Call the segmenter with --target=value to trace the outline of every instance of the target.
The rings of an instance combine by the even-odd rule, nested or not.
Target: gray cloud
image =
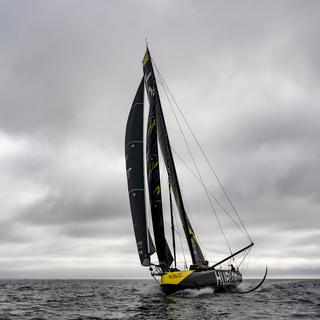
[[[284,1],[277,3],[248,1],[223,3],[218,1],[142,1],[82,1],[28,2],[2,1],[0,13],[0,180],[2,212],[0,216],[0,277],[46,276],[51,277],[86,277],[147,276],[138,264],[128,205],[123,149],[125,125],[130,106],[142,73],[141,62],[146,36],[154,59],[227,190],[256,243],[251,260],[251,274],[259,274],[267,262],[271,268],[273,276],[296,275],[319,276],[319,190],[318,186],[320,146],[317,139],[320,133],[319,88],[319,2]],[[222,252],[226,249],[213,215],[201,187],[177,157],[177,167],[191,220],[204,246]],[[171,141],[176,152],[194,169],[168,104],[163,97],[163,105]],[[217,198],[224,202],[222,194],[209,169],[197,151],[195,143],[190,143],[206,183]],[[244,239],[229,220],[223,217],[219,208],[214,205],[234,248]],[[112,264],[126,264],[119,272],[113,269]],[[217,254],[206,251],[210,258],[217,258]]]

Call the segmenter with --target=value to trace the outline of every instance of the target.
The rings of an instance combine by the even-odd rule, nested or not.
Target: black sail
[[[146,82],[146,87],[148,94],[149,100],[154,100],[154,104],[156,107],[156,111],[154,116],[157,120],[158,139],[166,166],[175,200],[180,216],[190,252],[193,263],[202,266],[206,266],[207,263],[197,241],[194,231],[186,213],[183,202],[175,166],[169,139],[164,118],[160,100],[149,51],[148,48],[144,58],[144,71]]]
[[[150,253],[148,247],[148,240],[149,235],[147,229],[145,209],[144,176],[143,153],[143,123],[144,107],[143,103],[144,97],[144,80],[142,79],[133,102],[127,122],[125,140],[125,147],[126,165],[128,188],[133,225],[140,261],[143,266],[150,266]]]
[[[158,257],[159,263],[163,271],[167,271],[172,263],[173,262],[173,258],[165,238],[163,213],[160,180],[159,161],[158,152],[157,133],[156,104],[157,101],[153,93],[155,89],[155,83],[150,85],[150,79],[147,78],[148,72],[148,66],[143,61],[144,67],[144,72],[146,85],[150,106],[147,125],[146,151],[147,171],[147,178],[149,189],[149,195],[155,242],[156,250]]]

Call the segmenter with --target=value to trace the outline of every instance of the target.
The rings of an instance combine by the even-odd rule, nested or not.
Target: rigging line
[[[165,219],[164,218],[164,222],[167,227],[170,227],[171,225],[171,223],[170,223]],[[181,234],[178,230],[174,229],[177,234],[181,236]]]
[[[184,196],[184,190],[181,190],[182,197],[184,200],[184,204],[187,212],[191,212],[192,210],[190,208],[189,204],[187,200],[187,197]],[[202,251],[203,251],[202,248],[204,248],[202,244],[202,242],[198,235],[194,235],[198,244]],[[188,216],[189,221],[192,226],[196,226],[196,224],[195,224],[192,216]],[[205,251],[204,254],[205,257],[207,255]]]
[[[243,229],[233,218],[230,214],[219,201],[210,191],[207,187],[207,189],[209,194],[216,202],[220,207],[227,215],[232,221],[246,237],[250,240],[251,240],[248,236]],[[183,159],[176,151],[172,146],[172,149],[173,151],[186,167],[198,181],[200,184],[201,182],[197,176],[194,172],[187,164]]]
[[[175,226],[174,230],[177,235],[178,235],[180,244],[183,257],[183,260],[184,264],[186,267],[187,269],[187,263],[185,253],[185,249],[183,243],[181,234],[182,234],[180,229],[179,224],[177,221],[176,215],[176,211],[174,207],[173,208],[173,214]],[[165,224],[169,226],[169,223],[166,221],[165,220]],[[179,254],[181,254],[180,250],[179,249]],[[180,257],[179,258],[180,260]]]
[[[211,252],[217,254],[217,253],[225,255],[228,254],[226,252],[215,250],[208,248],[204,246],[202,246],[202,247]]]
[[[184,261],[184,265],[185,265],[187,269],[187,262],[185,254],[185,250],[182,239],[182,233],[180,228],[180,224],[178,222],[176,211],[174,206],[173,208],[173,213],[176,229],[175,230],[178,235],[181,248]]]
[[[244,252],[241,262],[239,264],[238,269],[240,267],[246,258],[250,251],[252,247],[250,247],[248,251]]]
[[[185,254],[185,250],[183,244],[181,234],[182,234],[177,223],[176,214],[174,209],[173,211],[175,223],[175,227],[174,230],[176,234],[177,234],[179,238],[182,251],[184,262],[185,265],[187,265],[186,260]],[[171,225],[165,218],[164,220],[164,224],[169,228],[171,227]],[[177,227],[178,229],[175,228]]]
[[[186,145],[189,153],[192,159],[193,163],[195,167],[202,185],[204,189],[211,207],[215,215],[218,222],[219,226],[227,245],[230,252],[232,255],[232,251],[224,231],[223,230],[221,223],[215,210],[210,197],[199,170],[191,151],[187,141],[180,124],[171,102],[167,93],[165,89],[165,87],[163,87],[166,96],[177,123]],[[157,71],[159,70],[156,67]]]
[[[215,209],[214,208],[210,197],[208,193],[208,191],[204,183],[201,175],[193,156],[187,141],[180,124],[171,102],[163,84],[160,82],[164,89],[165,94],[168,100],[170,106],[175,118],[179,128],[184,140],[187,147],[189,153],[192,159],[194,165],[198,174],[200,182],[204,189],[211,207],[215,215],[219,225],[221,231],[227,244],[229,250],[232,255],[232,251],[228,241],[224,232],[218,216]],[[155,66],[161,78],[162,78],[156,66]]]
[[[172,199],[171,188],[169,176],[168,175],[168,179],[169,187],[168,185],[169,190],[169,194],[170,208],[171,226],[172,236],[172,242],[174,254],[174,260],[175,268],[177,268],[176,255],[176,250],[175,233],[174,219],[173,212]]]
[[[252,242],[253,242],[249,234],[232,202],[227,192],[223,186],[214,169],[210,162],[206,156],[192,129],[187,121],[180,108],[169,88],[165,81],[156,65],[153,60],[153,63],[158,73],[162,82],[167,89],[173,101],[182,117],[190,131],[194,139],[198,146],[200,151],[204,157],[215,177],[219,185],[222,190],[232,209],[235,213],[248,236],[251,241]]]
[[[176,213],[173,207],[173,213],[175,222],[175,226],[177,226],[178,230],[175,230],[179,237],[181,247],[184,260],[184,263],[187,269],[187,263],[185,255],[185,250],[183,244],[182,238],[181,236],[181,232],[179,227],[179,223],[178,225],[177,223]]]
[[[230,264],[231,266],[232,262],[235,264],[237,269],[239,270],[239,266],[237,261],[234,256],[231,261],[231,258],[230,260]]]
[[[247,257],[249,256],[251,248],[249,248],[249,250],[245,252],[245,254],[243,256],[241,261],[239,265],[239,269],[241,266],[241,272],[244,270],[245,266],[244,262],[245,262]]]
[[[251,250],[248,252],[248,259],[246,260],[246,264],[244,265],[242,269],[242,273],[246,273],[248,268],[250,258]]]
[[[193,131],[187,121],[177,103],[170,90],[166,84],[159,71],[156,66],[157,71],[158,71],[163,82],[171,96],[180,113],[182,117],[189,129],[194,139],[197,144],[200,151],[204,157],[215,177],[219,185],[222,190],[232,209],[236,215],[251,242],[252,242],[252,240],[238,213],[237,212],[228,194],[222,184],[211,164],[205,154]],[[171,108],[172,108],[171,102],[170,104]]]
[[[151,275],[157,283],[159,286],[160,284],[160,283],[158,279],[156,279],[156,278],[152,272],[151,271]]]
[[[173,132],[177,134],[181,135],[181,132],[171,127],[167,126],[167,130],[171,132]]]
[[[246,250],[240,253],[237,257],[239,259],[244,256],[245,256],[250,248],[248,248],[248,250]]]

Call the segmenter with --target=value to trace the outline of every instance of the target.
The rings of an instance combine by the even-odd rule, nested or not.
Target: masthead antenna
[[[147,49],[148,47],[148,40],[149,39],[145,38],[145,42]]]

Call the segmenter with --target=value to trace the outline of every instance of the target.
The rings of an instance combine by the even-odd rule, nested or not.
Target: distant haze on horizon
[[[319,141],[320,131],[320,1],[148,1],[144,0],[128,1],[5,1],[0,2],[0,189],[1,208],[0,221],[0,278],[149,278],[149,270],[140,266],[132,226],[127,191],[124,152],[125,125],[134,95],[142,76],[142,61],[146,37],[154,59],[225,187],[255,243],[245,276],[261,276],[268,264],[271,277],[320,277],[320,145]],[[223,242],[214,218],[205,205],[200,188],[177,159],[177,166],[191,219],[201,243],[218,251]],[[179,152],[179,137],[174,129],[169,107],[164,104],[169,134]],[[237,251],[238,233],[226,222],[227,233]],[[209,179],[208,186],[214,192],[218,186]],[[206,256],[214,258],[215,254],[205,249]]]

